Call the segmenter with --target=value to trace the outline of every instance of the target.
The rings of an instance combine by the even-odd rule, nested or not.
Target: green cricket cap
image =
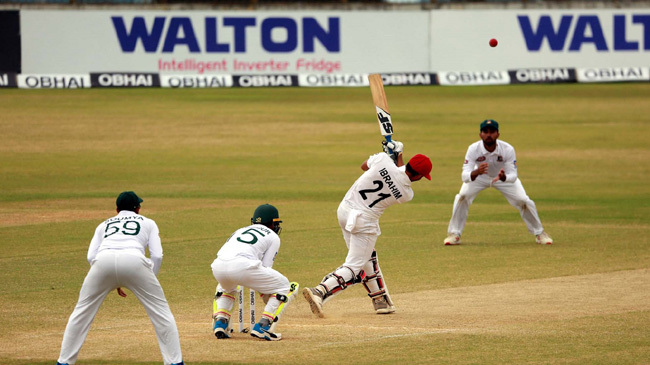
[[[140,203],[144,200],[137,196],[135,192],[131,191],[125,191],[120,193],[116,200],[116,205],[119,210],[126,210],[133,211],[140,207]]]
[[[277,208],[272,205],[268,204],[264,204],[257,207],[254,212],[253,216],[251,219],[251,224],[264,224],[262,225],[272,224],[275,222],[283,222],[279,218],[279,213]]]
[[[496,131],[499,131],[499,126],[498,122],[492,119],[488,119],[481,122],[480,127],[481,132],[484,128],[489,127],[496,129]]]

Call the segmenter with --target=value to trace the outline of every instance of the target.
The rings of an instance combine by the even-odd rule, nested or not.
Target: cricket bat
[[[380,129],[380,132],[387,142],[392,142],[393,126],[381,76],[380,74],[370,74],[368,78],[372,96]],[[393,151],[389,148],[389,152],[393,158],[397,157],[392,155]]]

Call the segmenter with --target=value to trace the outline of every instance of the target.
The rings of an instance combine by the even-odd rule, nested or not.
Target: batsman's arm
[[[397,156],[395,160],[396,166],[399,167],[404,166],[403,155],[404,154],[400,152],[396,154],[398,155]]]

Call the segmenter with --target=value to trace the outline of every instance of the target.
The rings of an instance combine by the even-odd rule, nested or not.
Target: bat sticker
[[[382,109],[378,106],[376,106],[376,110],[377,116],[380,126],[380,130],[382,135],[392,135],[393,133],[393,129],[392,122],[390,114]]]

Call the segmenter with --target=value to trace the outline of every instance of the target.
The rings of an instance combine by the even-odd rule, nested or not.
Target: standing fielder
[[[279,236],[281,229],[278,209],[268,203],[257,207],[251,219],[251,225],[241,228],[234,232],[221,248],[211,266],[213,275],[218,282],[213,319],[213,330],[216,337],[222,339],[230,337],[230,318],[235,299],[236,289],[240,285],[264,294],[266,305],[260,320],[251,330],[251,336],[270,341],[276,341],[281,340],[281,333],[274,333],[272,324],[278,320],[282,312],[293,298],[294,291],[297,290],[297,283],[290,283],[286,277],[272,268],[276,256],[279,250],[281,242]]]
[[[91,324],[100,306],[109,292],[115,289],[121,297],[127,296],[121,288],[125,287],[132,291],[144,307],[154,326],[164,364],[179,365],[183,364],[179,337],[175,321],[156,276],[161,266],[163,254],[158,227],[154,221],[139,214],[141,199],[132,191],[121,192],[116,201],[118,215],[106,220],[97,227],[89,247],[87,258],[91,266],[81,288],[77,304],[69,319],[62,341],[61,350],[57,365],[74,364],[87,335]],[[151,259],[146,258],[144,249],[148,247]]]
[[[448,236],[444,241],[444,245],[457,245],[461,243],[461,235],[467,219],[469,208],[478,193],[487,188],[494,187],[502,193],[511,205],[518,209],[530,233],[536,236],[536,243],[549,245],[553,243],[552,237],[545,233],[536,209],[535,203],[527,196],[522,184],[517,175],[517,167],[515,151],[511,145],[503,141],[497,141],[500,135],[498,122],[489,118],[480,124],[480,136],[481,140],[470,145],[467,151],[461,175],[463,183],[459,192],[455,197],[451,219],[448,228]]]
[[[364,173],[359,177],[348,191],[338,208],[337,215],[344,239],[349,250],[344,264],[331,273],[326,275],[320,284],[313,288],[304,288],[303,295],[310,304],[312,312],[320,317],[324,317],[322,306],[335,295],[350,286],[359,283],[363,284],[372,300],[375,311],[379,314],[393,313],[395,309],[379,266],[375,246],[376,240],[380,234],[379,219],[385,209],[394,204],[409,202],[414,194],[410,184],[424,177],[431,180],[430,174],[432,167],[430,159],[426,155],[417,154],[404,166],[402,153],[403,143],[396,141],[385,143],[384,148],[387,153],[379,153],[371,156],[360,166]],[[387,148],[390,148],[397,157],[395,162],[389,157]]]

